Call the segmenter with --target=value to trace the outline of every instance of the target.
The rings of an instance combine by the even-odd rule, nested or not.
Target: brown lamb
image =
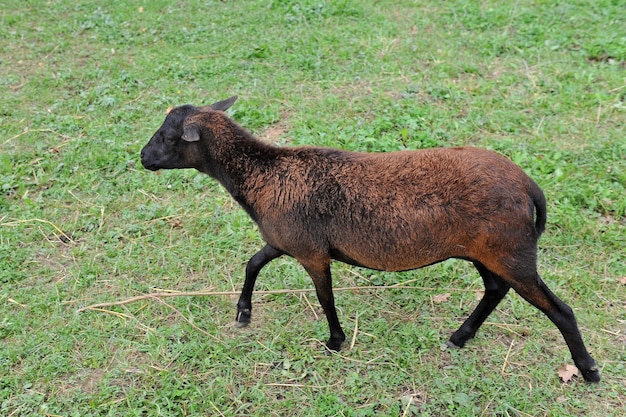
[[[266,244],[247,264],[244,286],[237,307],[236,323],[245,327],[251,320],[253,284],[261,269],[269,262],[282,255],[292,256],[303,266],[313,280],[319,301],[326,314],[330,330],[327,349],[338,352],[345,339],[334,304],[330,266],[331,260],[383,271],[401,271],[419,268],[451,258],[465,259],[473,263],[483,279],[486,290],[476,309],[446,343],[452,347],[463,347],[511,288],[549,317],[562,333],[575,363],[587,381],[600,381],[600,374],[581,337],[572,309],[551,292],[537,273],[537,242],[546,224],[546,200],[540,187],[511,161],[494,152],[471,147],[426,149],[385,153],[363,153],[313,147],[278,147],[261,142],[223,113],[237,100],[232,97],[209,106],[197,107],[187,105],[174,108],[141,152],[142,165],[149,170],[181,168],[194,168],[218,180],[258,225]]]

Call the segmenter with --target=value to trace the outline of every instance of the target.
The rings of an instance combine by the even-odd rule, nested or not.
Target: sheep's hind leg
[[[589,354],[585,346],[581,335],[572,309],[555,295],[546,285],[541,279],[539,275],[535,273],[531,280],[520,280],[512,283],[515,290],[519,294],[525,299],[544,313],[557,327],[566,341],[575,364],[581,372],[584,379],[590,382],[598,382],[600,379],[600,373],[594,360]]]
[[[252,303],[251,299],[254,288],[255,282],[261,269],[268,263],[284,253],[269,245],[266,245],[249,260],[246,267],[245,280],[241,294],[237,304],[237,313],[235,321],[238,327],[245,327],[250,323],[251,317]]]
[[[474,337],[478,329],[507,293],[511,287],[502,278],[488,270],[485,266],[477,262],[473,262],[479,272],[485,284],[485,292],[480,302],[473,312],[457,331],[453,333],[447,343],[447,347],[460,348],[464,346],[466,342]]]

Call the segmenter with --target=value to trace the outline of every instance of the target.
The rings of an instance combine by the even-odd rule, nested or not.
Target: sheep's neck
[[[249,196],[251,186],[251,179],[260,179],[274,158],[275,148],[260,141],[240,128],[230,130],[227,140],[218,136],[215,141],[221,145],[213,149],[213,162],[210,167],[204,167],[202,171],[217,179],[254,220],[258,218],[257,211],[251,204]]]

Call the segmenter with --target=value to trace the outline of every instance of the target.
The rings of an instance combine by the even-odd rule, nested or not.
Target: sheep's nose
[[[145,147],[141,149],[140,156],[141,160],[144,160],[146,156],[146,151]]]
[[[145,149],[142,149],[140,153],[140,159],[141,163],[145,168],[147,164],[147,158]]]

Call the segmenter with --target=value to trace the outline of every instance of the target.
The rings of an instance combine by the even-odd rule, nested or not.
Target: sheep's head
[[[237,95],[213,104],[209,106],[197,107],[186,105],[174,108],[168,114],[164,122],[141,151],[141,163],[147,169],[155,171],[161,169],[188,168],[198,168],[200,161],[199,143],[200,139],[198,130],[190,127],[185,121],[190,117],[202,112],[223,111],[229,108],[236,101]]]

